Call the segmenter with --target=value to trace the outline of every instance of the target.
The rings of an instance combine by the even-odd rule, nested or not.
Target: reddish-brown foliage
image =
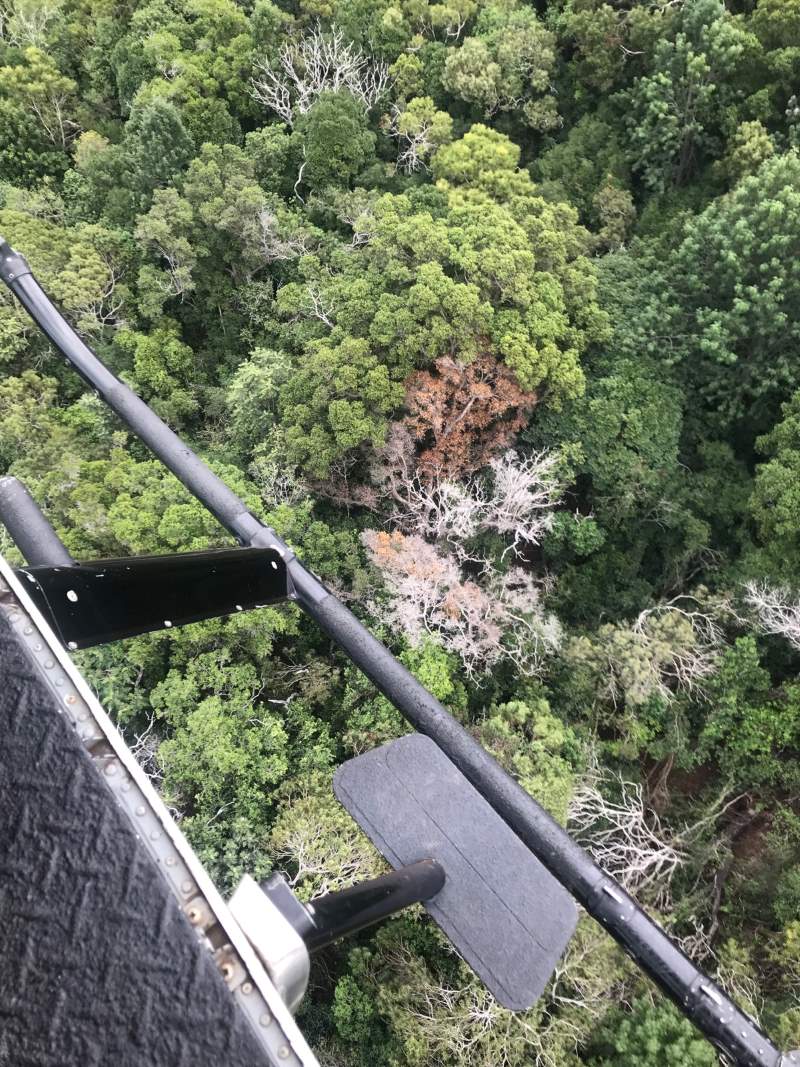
[[[524,392],[518,385],[512,372],[488,353],[482,353],[472,363],[464,365],[449,357],[442,357],[435,362],[433,370],[416,372],[408,379],[406,397],[407,414],[403,421],[419,449],[418,467],[420,471],[455,477],[474,472],[484,467],[510,444],[537,402],[537,394]]]

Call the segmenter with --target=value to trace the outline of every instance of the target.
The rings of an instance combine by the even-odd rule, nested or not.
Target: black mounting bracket
[[[278,550],[267,548],[238,548],[226,550],[99,560],[60,566],[21,567],[17,572],[28,584],[29,593],[65,645],[71,649],[84,648],[148,632],[264,606],[287,599],[289,593],[287,569]]]
[[[19,576],[28,583],[28,592],[65,646],[71,649],[83,648],[149,632],[260,607],[287,599],[293,588],[285,560],[286,552],[281,545],[76,562],[24,485],[13,476],[0,477],[0,519],[30,566],[16,569]]]

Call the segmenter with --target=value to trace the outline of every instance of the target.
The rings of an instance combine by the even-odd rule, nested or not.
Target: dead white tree
[[[568,825],[575,837],[581,841],[603,869],[618,880],[627,891],[634,893],[655,889],[655,905],[661,908],[668,907],[671,879],[687,857],[678,845],[675,837],[663,828],[657,814],[646,804],[643,787],[595,767],[586,781],[574,791],[568,813]],[[606,794],[613,790],[618,799],[610,800]]]
[[[371,110],[382,97],[390,83],[388,64],[369,56],[346,41],[341,31],[334,27],[326,34],[318,24],[309,35],[282,45],[276,69],[268,60],[259,60],[255,66],[255,75],[251,82],[252,96],[292,127],[298,115],[306,114],[322,93],[347,89],[366,111]]]
[[[124,306],[124,300],[118,288],[123,272],[111,256],[103,255],[102,258],[106,268],[106,276],[102,286],[92,298],[75,307],[73,311],[80,331],[85,333],[96,334],[106,328],[121,329],[127,324],[122,314]]]
[[[3,0],[0,4],[0,38],[7,40],[10,44],[23,49],[27,47],[43,48],[46,44],[48,27],[60,13],[63,6],[63,0]]]
[[[298,231],[294,232],[288,232],[276,213],[270,208],[265,206],[258,213],[258,223],[260,242],[260,250],[266,263],[270,263],[293,260],[307,253],[310,247],[308,235]]]
[[[675,690],[689,694],[703,695],[704,682],[716,672],[723,643],[723,633],[712,614],[699,608],[688,608],[681,605],[694,599],[689,597],[676,597],[671,600],[642,611],[632,626],[632,634],[652,643],[655,667],[660,677],[655,689],[668,700]]]
[[[519,555],[521,544],[535,545],[540,543],[553,524],[553,509],[560,499],[562,492],[556,474],[557,458],[554,454],[543,451],[524,457],[509,449],[501,456],[491,461],[493,489],[487,500],[485,525],[510,539],[510,549]]]
[[[391,495],[398,506],[391,519],[397,526],[436,542],[445,542],[460,561],[478,562],[470,553],[467,542],[485,530],[493,530],[510,540],[506,550],[521,555],[525,545],[536,546],[552,527],[554,509],[563,493],[556,477],[556,457],[544,451],[525,458],[511,449],[491,462],[489,477],[476,476],[463,483],[437,475],[423,477],[418,470],[410,468],[401,450],[396,450],[394,469],[388,473]]]
[[[795,649],[800,650],[800,601],[786,588],[782,586],[771,587],[765,582],[750,581],[745,588],[745,601],[754,614],[759,628],[767,635],[784,637]]]
[[[406,111],[397,104],[393,104],[390,110],[388,128],[390,135],[398,141],[399,150],[397,160],[397,168],[408,175],[422,169],[428,170],[427,162],[437,145],[431,135],[433,125],[432,121],[423,121],[412,125],[407,122]]]
[[[541,586],[532,575],[517,569],[487,584],[485,588],[462,576],[458,559],[415,534],[407,536],[397,531],[391,534],[367,530],[361,536],[373,564],[380,570],[391,599],[373,603],[370,608],[376,616],[405,635],[412,644],[418,644],[427,636],[434,637],[460,658],[468,677],[476,680],[503,660],[510,660],[523,675],[534,675],[540,672],[545,657],[560,647],[561,631],[555,618],[544,610],[540,594]]]

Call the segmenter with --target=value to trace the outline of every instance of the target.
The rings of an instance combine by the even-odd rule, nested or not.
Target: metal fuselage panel
[[[209,878],[121,738],[5,561],[0,560],[0,989],[0,1064],[13,1067],[238,1067],[316,1067],[316,1061],[288,1011]]]

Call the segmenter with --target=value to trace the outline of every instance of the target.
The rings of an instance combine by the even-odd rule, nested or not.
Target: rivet
[[[238,611],[242,611],[243,609],[242,605],[238,604],[234,606],[236,606],[236,610]]]
[[[277,1053],[279,1058],[284,1059],[288,1058],[290,1054],[290,1048],[286,1045],[281,1045],[278,1049]]]
[[[34,651],[39,652],[43,651],[43,647],[41,643],[37,643],[32,647],[34,647]]]
[[[13,612],[9,614],[9,622],[13,624],[17,622],[19,618],[18,614],[14,612]]]
[[[271,565],[273,569],[277,570],[278,568],[278,566],[276,562],[275,561],[271,561]]]
[[[176,863],[175,857],[169,856],[165,862],[166,866],[170,867],[174,867]]]
[[[272,1024],[272,1017],[269,1013],[265,1013],[261,1015],[259,1022],[262,1026],[266,1027]]]
[[[25,635],[29,635],[33,633],[33,627],[29,626],[26,626],[23,631]]]
[[[79,722],[83,722],[88,721],[89,717],[88,713],[83,713],[77,717]]]
[[[68,642],[68,648],[73,651],[77,649],[77,643],[73,641],[69,641],[71,642]]]
[[[241,990],[244,995],[248,995],[252,993],[253,987],[251,983],[247,982],[242,985]]]
[[[161,836],[161,832],[157,830],[154,830],[151,834],[151,840],[158,840]]]
[[[164,620],[164,626],[167,628],[171,628],[173,624],[170,620]]]
[[[60,677],[55,679],[55,683],[53,683],[57,686],[61,686],[63,685],[65,680],[63,677]]]
[[[200,908],[196,907],[192,907],[187,912],[188,921],[193,925],[197,925],[200,921],[202,917],[202,912]]]
[[[78,595],[73,589],[69,589],[66,594],[67,599],[72,602],[78,602]]]
[[[142,805],[136,808],[136,815],[140,817],[146,815],[146,808]]]
[[[77,697],[73,694],[67,694],[64,699],[66,703],[70,705],[74,705],[77,701]]]
[[[55,665],[54,661],[50,659],[44,662],[44,665],[45,669],[52,669]]]
[[[190,893],[193,889],[193,883],[187,880],[183,882],[181,888],[184,893]]]
[[[127,781],[123,783],[121,787],[121,791],[125,792],[129,792],[131,787],[130,782]]]
[[[104,772],[107,776],[111,776],[117,773],[117,764],[113,762],[106,765]]]

